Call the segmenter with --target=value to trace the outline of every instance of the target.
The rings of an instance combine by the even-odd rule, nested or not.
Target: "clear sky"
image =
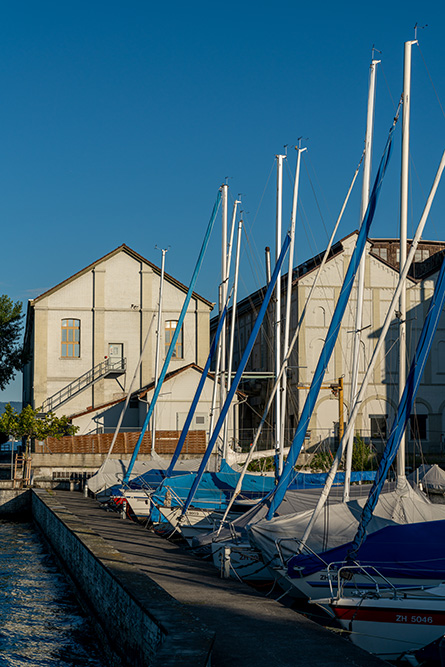
[[[419,47],[413,49],[410,212],[408,233],[416,225],[445,143],[444,5],[438,1],[391,3],[265,1],[247,2],[172,2],[122,1],[32,2],[0,3],[0,91],[2,260],[1,291],[25,303],[123,243],[160,265],[160,248],[168,247],[166,271],[188,284],[219,185],[228,177],[231,201],[242,192],[246,235],[241,270],[241,296],[264,284],[263,246],[274,246],[275,188],[274,157],[286,147],[284,227],[288,227],[291,184],[296,158],[295,145],[300,136],[308,151],[302,164],[296,264],[324,249],[363,149],[369,67],[373,46],[382,53],[377,78],[374,172],[402,90],[403,42],[414,38],[414,25],[427,26],[418,30]],[[398,236],[400,139],[401,123],[371,236]],[[207,298],[216,301],[220,258],[220,231],[217,225],[196,290]],[[424,236],[444,241],[445,184],[438,195]],[[340,228],[339,238],[358,227],[360,183]],[[0,400],[21,400],[20,381],[1,394]]]

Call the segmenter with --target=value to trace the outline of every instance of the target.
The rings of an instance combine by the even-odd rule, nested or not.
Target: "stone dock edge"
[[[76,588],[83,607],[90,613],[96,630],[111,653],[115,665],[138,667],[146,666],[209,667],[215,633],[193,616],[177,601],[147,576],[123,559],[121,554],[64,507],[58,498],[50,490],[32,490],[26,499],[31,505],[32,517]]]

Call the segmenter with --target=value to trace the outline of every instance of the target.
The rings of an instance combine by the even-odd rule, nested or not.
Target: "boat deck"
[[[297,667],[301,665],[343,667],[348,665],[376,667],[385,663],[277,601],[264,596],[244,583],[220,578],[211,562],[199,559],[185,549],[128,520],[124,520],[117,514],[106,510],[93,499],[84,497],[79,492],[55,491],[56,495],[64,507],[121,553],[124,558],[153,580],[216,633],[216,637],[212,655],[212,667],[273,667],[287,666]]]

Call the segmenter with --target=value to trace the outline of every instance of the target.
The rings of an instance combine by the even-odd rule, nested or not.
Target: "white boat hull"
[[[277,567],[272,569],[275,578],[281,587],[289,593],[292,597],[309,599],[314,600],[327,597],[331,595],[331,589],[329,583],[329,578],[327,570],[322,570],[305,577],[290,578],[286,569]],[[421,587],[432,587],[441,584],[441,580],[435,579],[423,579],[421,580],[402,578],[395,580],[392,578],[391,583],[397,588],[410,589]],[[343,583],[344,590],[347,591],[349,587],[352,590],[359,588],[364,591],[368,589],[372,590],[376,587],[366,577],[356,574],[354,580],[350,585]],[[332,582],[334,593],[337,593],[335,578]],[[381,588],[385,590],[385,584],[381,582]]]
[[[215,567],[220,571],[222,576],[251,581],[271,581],[273,577],[261,558],[261,554],[253,549],[249,543],[239,543],[214,541],[212,544],[212,556]]]
[[[345,597],[337,599],[323,599],[316,602],[321,606],[331,611],[342,627],[349,632],[351,641],[363,649],[384,659],[395,660],[404,653],[418,650],[438,639],[445,633],[445,599],[441,596],[415,599],[409,592],[406,598],[382,598],[372,599],[364,597]]]
[[[148,519],[151,511],[152,505],[150,498],[150,494],[146,492],[137,490],[138,491],[125,491],[124,497],[131,509],[136,518],[141,520]]]

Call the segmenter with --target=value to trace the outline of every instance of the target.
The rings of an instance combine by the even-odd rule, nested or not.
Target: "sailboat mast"
[[[403,105],[402,126],[402,147],[400,201],[400,238],[399,271],[403,268],[407,255],[407,228],[408,206],[408,188],[409,154],[410,106],[411,72],[411,60],[412,46],[417,43],[417,39],[405,42],[404,49],[404,69],[402,101]],[[403,393],[406,382],[406,282],[402,289],[399,304],[400,317],[399,324],[399,400]],[[405,477],[405,449],[406,434],[401,439],[397,461],[397,474],[399,479]]]
[[[219,315],[220,317],[225,306],[227,298],[228,279],[227,272],[227,241],[228,219],[228,184],[222,185],[222,229],[221,252],[221,281],[220,300]],[[225,325],[221,333],[220,344],[220,373],[219,377],[220,381],[220,411],[224,403],[226,387],[226,329]],[[224,456],[222,449],[220,454]]]
[[[370,70],[368,93],[367,123],[366,128],[364,162],[360,218],[360,224],[362,223],[369,201],[372,155],[372,146],[374,119],[375,97],[376,67],[380,61],[372,59]],[[351,384],[349,404],[351,410],[357,393],[362,323],[363,317],[363,308],[366,254],[364,254],[360,263],[358,275],[356,316],[354,332]],[[351,435],[347,444],[345,481],[343,501],[349,500],[350,488],[350,477],[352,466],[352,461],[354,434],[354,427],[352,427]],[[339,424],[340,433],[343,425]]]
[[[229,345],[229,351],[227,373],[227,392],[230,389],[232,380],[233,354],[234,348],[234,340],[236,321],[237,293],[238,291],[239,263],[240,259],[241,237],[243,224],[243,220],[240,218],[238,225],[236,253],[234,277],[233,296],[233,302],[232,306]],[[227,459],[228,445],[228,430],[226,425],[224,437],[224,459]],[[235,423],[235,411],[233,414],[233,426]]]
[[[226,295],[228,290],[228,285],[230,273],[233,250],[233,242],[237,210],[237,206],[242,202],[239,200],[235,200],[233,207],[230,235],[230,239],[228,243],[226,259]],[[230,348],[232,337],[232,332],[229,338],[229,357],[227,363],[226,374],[226,392],[230,389],[232,365],[232,358]],[[222,458],[226,461],[228,452],[228,437],[229,433],[228,428],[228,421],[226,421],[224,425],[223,434],[223,441]],[[232,307],[232,320],[231,324],[232,330],[234,325],[234,314],[235,302]],[[236,298],[236,287],[234,287],[234,298]],[[224,304],[225,307],[228,304]]]
[[[161,324],[162,316],[163,287],[164,285],[165,261],[165,255],[168,249],[161,249],[162,255],[159,293],[158,316],[157,320],[156,343],[155,366],[155,390],[158,384],[159,374],[160,343]],[[155,452],[156,421],[156,410],[154,410],[152,419],[151,438],[151,454]]]
[[[275,295],[275,359],[275,378],[278,376],[281,365],[281,270],[277,276]],[[281,248],[282,224],[282,183],[283,161],[286,156],[282,155],[277,155],[277,185],[276,208],[276,261],[278,261]],[[282,450],[283,446],[281,428],[281,388],[276,392],[275,403],[275,449],[280,461],[282,461]]]
[[[282,445],[279,451],[279,457],[278,474],[282,474],[284,463],[284,441],[286,408],[286,397],[287,381],[286,370],[288,362],[286,359],[289,345],[291,310],[292,286],[294,256],[295,232],[298,198],[301,157],[302,153],[308,149],[295,146],[297,152],[297,160],[293,194],[293,200],[291,216],[291,225],[290,234],[291,240],[289,250],[289,256],[286,301],[285,324],[283,349],[285,357],[285,366],[284,371],[279,370],[282,374],[282,394],[281,417],[281,423]]]

